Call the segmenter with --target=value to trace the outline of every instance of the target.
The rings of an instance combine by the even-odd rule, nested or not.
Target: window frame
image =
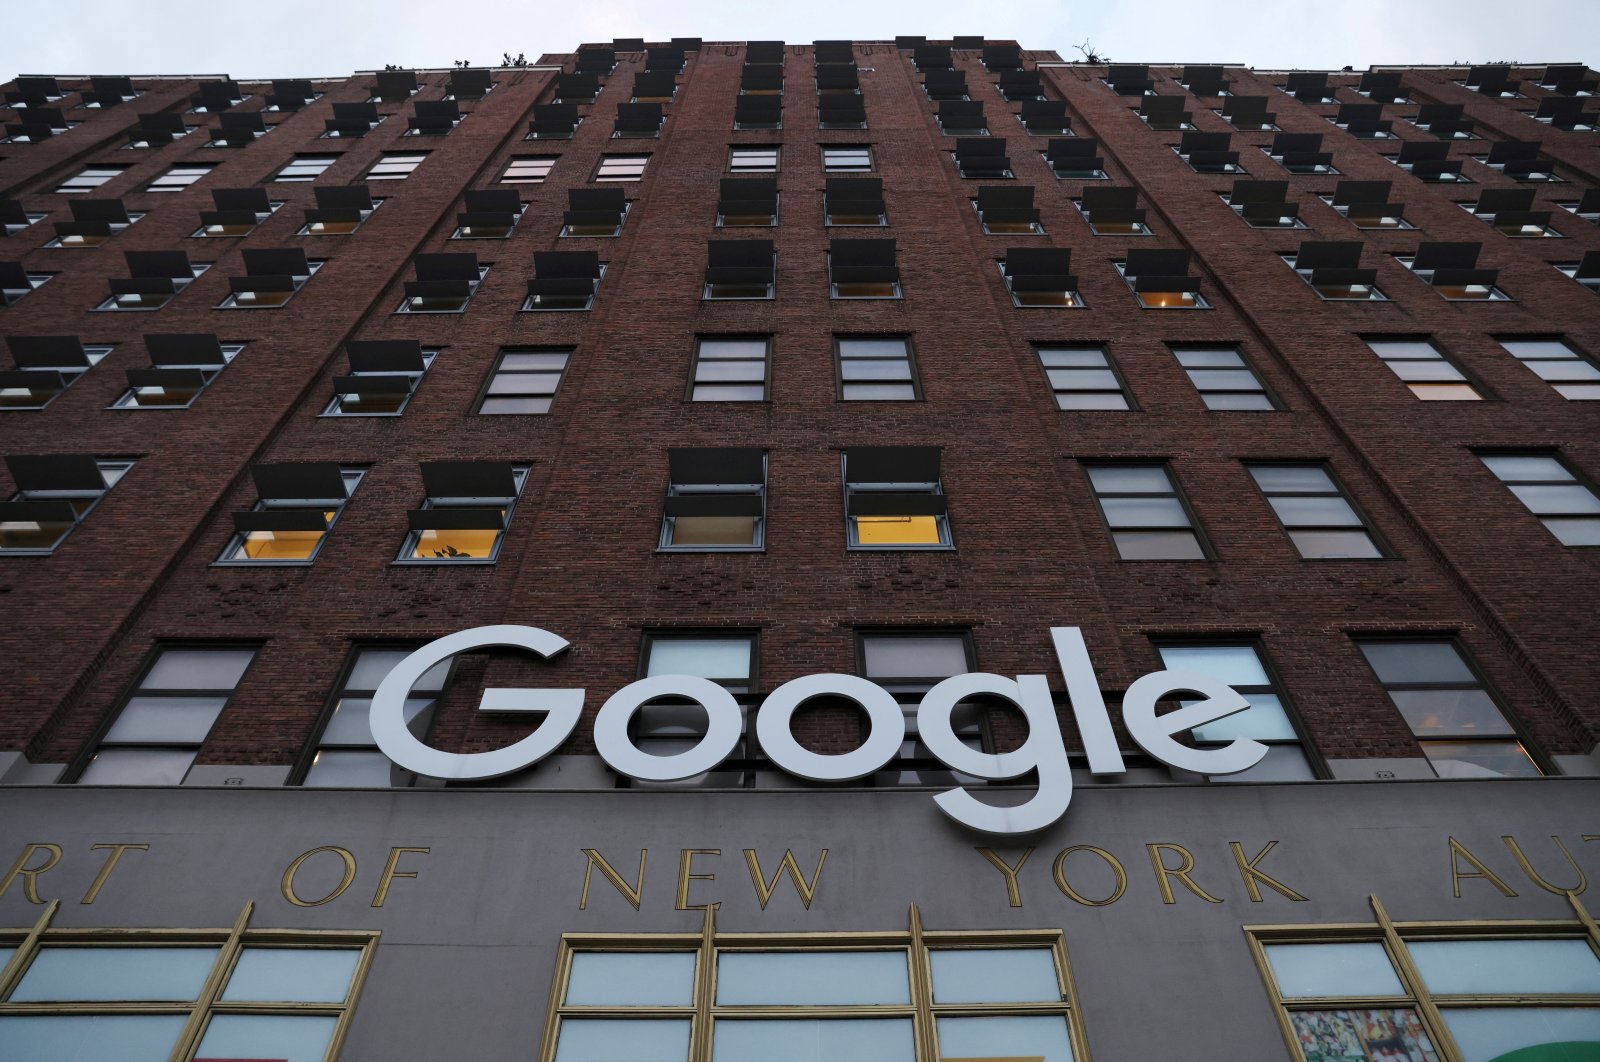
[[[878,493],[927,495],[931,497],[946,498],[943,488],[943,471],[934,482],[894,481],[853,481],[848,478],[848,449],[840,451],[841,487],[847,551],[876,552],[920,552],[955,551],[955,547],[948,510],[930,515],[933,520],[938,542],[886,543],[865,543],[861,541],[856,517],[850,513],[850,500],[853,495]]]
[[[1400,382],[1418,401],[1491,401],[1495,398],[1480,381],[1468,373],[1458,361],[1441,348],[1431,335],[1415,336],[1403,336],[1359,335],[1358,337],[1369,350]],[[1396,368],[1394,364],[1428,364],[1439,362],[1456,373],[1458,380],[1409,380]],[[1386,357],[1379,352],[1379,345],[1403,344],[1426,344],[1435,354],[1431,357]],[[1442,390],[1448,387],[1465,387],[1472,392],[1472,397],[1425,397],[1429,389]]]
[[[343,155],[339,153],[295,153],[291,159],[276,170],[263,183],[310,183],[319,178],[340,161]],[[308,165],[324,161],[327,163],[314,171],[308,170]]]
[[[393,313],[400,315],[442,315],[466,313],[472,300],[480,290],[493,263],[478,263],[478,280],[469,281],[469,291],[458,307],[442,309],[416,309],[411,304],[419,299],[402,293],[401,303]]]
[[[1031,345],[1044,376],[1046,387],[1050,390],[1058,412],[1113,412],[1140,411],[1139,406],[1125,377],[1111,354],[1109,342],[1051,342],[1035,341]],[[1049,366],[1044,359],[1046,351],[1096,352],[1101,355],[1105,369],[1111,373],[1117,385],[1116,391],[1106,388],[1058,388],[1050,376],[1051,369],[1070,371],[1095,371],[1095,366],[1071,365]],[[1121,408],[1093,406],[1071,406],[1062,404],[1063,396],[1075,394],[1097,395],[1117,393],[1125,403]]]
[[[14,405],[0,404],[0,413],[15,411],[24,411],[44,409],[63,394],[83,375],[92,369],[114,350],[118,344],[83,343],[84,356],[89,365],[71,364],[52,366],[31,366],[27,369],[15,370],[25,372],[55,372],[61,376],[61,386],[53,391],[44,401],[29,405],[18,404]],[[0,390],[22,390],[18,388],[6,387]],[[30,388],[29,394],[40,393]]]
[[[772,399],[772,371],[775,336],[770,333],[715,333],[711,334],[696,334],[693,343],[684,401],[692,403],[713,403],[726,402],[749,403],[770,403]],[[695,392],[699,386],[708,386],[697,379],[697,373],[702,360],[701,349],[704,342],[733,341],[751,341],[761,340],[764,344],[763,363],[763,374],[761,382],[762,396],[758,398],[697,398]],[[732,358],[728,359],[710,359],[716,361],[753,361],[753,358]],[[720,382],[712,381],[709,386],[718,386]],[[750,386],[742,381],[737,383]]]
[[[836,402],[890,402],[923,401],[925,397],[920,378],[920,373],[915,353],[912,334],[907,333],[883,334],[861,333],[834,333],[831,338],[836,389],[835,394]],[[908,398],[851,398],[847,393],[847,383],[844,373],[844,356],[841,343],[853,340],[878,341],[896,340],[901,342],[905,360],[909,368],[912,396]],[[863,357],[863,360],[887,361],[899,359]],[[865,383],[880,385],[886,381],[869,381]]]
[[[1600,519],[1600,517],[1558,512],[1541,514],[1512,489],[1514,484],[1530,486],[1579,486],[1592,496],[1600,500],[1600,490],[1594,481],[1566,460],[1560,448],[1473,448],[1471,452],[1498,483],[1566,549],[1589,549],[1600,548],[1600,544],[1567,544],[1547,521],[1547,517],[1559,521],[1567,517],[1574,521]],[[1503,479],[1489,463],[1489,459],[1499,457],[1532,457],[1552,460],[1566,472],[1568,479]]]
[[[550,415],[561,387],[572,366],[572,361],[577,352],[577,346],[502,346],[498,349],[495,361],[480,388],[472,407],[474,415],[507,416],[543,416]],[[549,406],[542,412],[517,411],[487,412],[482,408],[486,400],[499,397],[490,393],[496,378],[503,372],[508,372],[511,376],[526,375],[548,375],[550,370],[506,370],[501,367],[507,354],[558,354],[565,354],[565,360],[554,385],[548,393]],[[543,392],[525,392],[510,397],[529,398],[544,397]]]
[[[133,167],[129,165],[115,164],[87,165],[51,189],[52,194],[85,194],[90,193],[124,175]],[[84,183],[90,174],[105,170],[105,175],[92,183]]]
[[[87,505],[79,512],[74,506],[74,519],[49,547],[6,547],[0,544],[0,557],[13,556],[48,556],[54,553],[89,515],[111,489],[129,473],[138,461],[133,458],[93,458],[104,482],[108,474],[115,474],[113,478],[98,492],[74,490],[17,490],[7,502],[87,501]]]
[[[73,759],[59,780],[60,784],[84,784],[94,786],[102,783],[82,783],[82,778],[102,748],[125,749],[161,749],[180,752],[192,748],[193,755],[184,771],[184,778],[193,769],[195,761],[232,703],[237,692],[259,660],[264,647],[264,643],[229,639],[212,641],[176,640],[157,640],[147,652],[137,672],[120,693],[114,710],[103,719],[91,738]],[[107,738],[131,702],[139,696],[178,697],[217,697],[220,687],[184,688],[145,687],[144,683],[167,652],[246,651],[253,653],[233,686],[228,688],[224,701],[204,735],[194,742],[118,742],[107,745]],[[141,784],[161,788],[168,787],[159,783],[103,783],[111,785]],[[182,787],[184,780],[180,779],[170,787]]]
[[[740,175],[781,172],[781,145],[730,144],[725,173]],[[742,167],[735,164],[740,154],[753,155],[758,153],[763,154],[770,151],[772,157],[772,165],[759,167],[746,166]]]
[[[269,210],[264,214],[256,212],[254,221],[250,227],[241,232],[209,232],[210,228],[227,228],[223,225],[211,226],[203,224],[192,233],[189,238],[212,239],[239,238],[250,235],[260,224],[275,215],[278,210],[286,204],[287,200],[269,199]],[[300,234],[304,234],[305,228],[303,226]]]
[[[621,775],[617,776],[617,788],[730,789],[751,789],[757,786],[757,772],[767,764],[749,727],[760,690],[759,666],[761,629],[756,627],[648,627],[642,630],[636,672],[638,679],[648,678],[652,651],[659,642],[746,639],[748,644],[748,665],[746,679],[724,677],[706,678],[729,691],[739,705],[742,720],[740,737],[736,752],[708,773],[672,782],[643,782]],[[629,734],[641,749],[647,749],[653,736],[640,733],[643,720],[653,705],[647,702],[630,720]],[[717,784],[713,779],[719,775],[736,777],[728,784]]]
[[[1080,461],[1085,479],[1107,536],[1120,563],[1216,563],[1220,560],[1172,469],[1170,460],[1165,458],[1092,459]],[[1114,525],[1103,502],[1107,498],[1173,498],[1179,505],[1189,523],[1184,528],[1193,538],[1202,556],[1196,557],[1143,557],[1126,555],[1118,538],[1119,533],[1131,533],[1136,536],[1152,532],[1170,532],[1181,530],[1171,524],[1144,524]],[[1094,482],[1091,471],[1097,469],[1125,469],[1130,468],[1159,468],[1164,475],[1170,489],[1166,494],[1141,491],[1102,491]]]
[[[218,167],[215,163],[185,163],[170,166],[150,182],[143,187],[142,191],[149,193],[174,194],[183,192],[205,178]],[[190,172],[194,175],[179,183],[168,178],[189,176]]]
[[[876,172],[871,143],[865,144],[819,144],[821,170],[823,174],[845,174]],[[837,162],[830,162],[829,158],[830,152],[836,153],[845,152],[865,153],[866,166],[847,165]]]
[[[299,558],[260,558],[236,555],[243,550],[252,532],[234,531],[217,560],[212,563],[213,567],[308,567],[314,562],[370,468],[366,465],[341,465],[340,472],[345,491],[344,499],[258,499],[248,512],[323,512],[326,524],[307,555]]]
[[[638,153],[622,154],[602,153],[596,163],[589,178],[589,183],[633,183],[642,182],[654,153]],[[624,165],[624,160],[644,160],[638,166],[636,175],[607,176],[607,168],[615,162],[618,166]]]
[[[1324,284],[1320,286],[1313,281],[1315,269],[1303,269],[1298,266],[1299,251],[1278,256],[1313,292],[1320,302],[1350,302],[1383,303],[1391,301],[1376,284]],[[1354,294],[1359,290],[1364,290],[1365,294]]]
[[[1509,355],[1521,364],[1564,399],[1570,401],[1589,401],[1600,400],[1600,375],[1563,380],[1546,377],[1535,365],[1570,363],[1583,366],[1591,372],[1600,374],[1600,364],[1574,344],[1567,336],[1547,334],[1523,335],[1495,334],[1490,337]],[[1516,353],[1509,344],[1526,344],[1531,343],[1558,344],[1569,353],[1569,357],[1552,357],[1526,356]],[[1591,391],[1591,394],[1567,394],[1562,387]]]
[[[421,372],[401,371],[365,371],[349,369],[345,375],[352,377],[406,377],[409,381],[409,388],[396,408],[392,411],[372,412],[347,412],[342,409],[343,395],[336,392],[319,417],[344,418],[396,417],[402,416],[443,347],[422,347],[421,351],[424,367]]]
[[[1382,561],[1399,559],[1399,555],[1390,546],[1374,525],[1370,515],[1351,494],[1341,478],[1326,459],[1297,460],[1287,459],[1251,459],[1242,461],[1247,477],[1301,560],[1313,562],[1331,561],[1340,562]],[[1284,522],[1271,500],[1274,495],[1261,485],[1251,471],[1256,468],[1315,468],[1323,472],[1333,487],[1333,491],[1312,491],[1279,492],[1286,497],[1338,497],[1350,508],[1378,555],[1374,557],[1343,557],[1309,556],[1303,552],[1293,536],[1295,530],[1347,530],[1353,525],[1319,524],[1296,525],[1292,528]]]
[[[508,160],[496,179],[496,183],[519,185],[526,184],[542,184],[548,180],[556,164],[560,159],[561,155],[544,155],[540,156],[524,155],[513,155]],[[549,162],[537,176],[512,177],[512,171],[520,164]]]
[[[219,309],[281,309],[289,301],[328,263],[328,259],[307,259],[309,273],[303,276],[292,275],[293,289],[285,294],[280,302],[267,302],[250,305],[242,304],[239,300],[243,292],[232,291],[214,308]],[[250,296],[255,297],[262,293],[252,291]]]
[[[561,938],[539,1055],[540,1062],[554,1062],[564,1022],[586,1018],[615,1019],[633,1017],[679,1018],[703,1031],[704,1055],[691,1055],[691,1062],[708,1062],[717,1020],[743,1018],[749,1008],[717,1003],[711,988],[720,956],[740,952],[814,954],[840,950],[899,953],[905,956],[910,994],[907,1003],[828,1006],[785,1005],[761,1008],[758,1014],[787,1019],[869,1017],[905,1020],[911,1027],[916,1058],[933,1057],[936,1048],[925,1029],[937,1040],[939,1019],[1019,1014],[1060,1018],[1073,1058],[1088,1059],[1089,1046],[1064,934],[1060,929],[953,931],[925,930],[914,910],[910,930],[881,932],[765,933],[726,933],[719,930],[708,910],[705,932],[610,935],[566,932]],[[692,1003],[682,1006],[582,1006],[565,1003],[576,955],[588,952],[642,952],[694,953]],[[932,954],[948,950],[1049,950],[1055,975],[1054,999],[1036,1003],[938,1003],[933,1000]]]
[[[532,463],[511,462],[516,495],[504,500],[504,509],[500,527],[486,557],[467,556],[461,557],[420,557],[413,555],[420,547],[422,531],[414,529],[407,532],[397,556],[390,564],[410,566],[482,566],[495,564],[503,546],[507,531],[532,469]],[[438,504],[434,496],[425,495],[421,510],[457,508],[482,508],[489,507],[474,501],[463,502],[457,499],[449,499],[446,504]]]
[[[955,771],[932,754],[921,740],[917,724],[918,706],[928,690],[949,676],[937,675],[905,676],[873,676],[867,665],[867,641],[948,639],[960,642],[964,662],[965,674],[978,673],[979,666],[975,639],[971,627],[936,625],[932,626],[890,627],[865,626],[853,629],[853,674],[879,686],[891,695],[899,706],[905,723],[906,735],[893,758],[861,784],[881,788],[944,788],[955,783],[970,788],[997,783]],[[974,733],[967,733],[952,715],[952,728],[958,737],[977,737],[977,750],[992,754],[996,748],[992,711],[979,709]],[[922,776],[930,774],[954,776],[940,781],[926,781]],[[919,776],[916,783],[904,782],[901,777],[909,773]]]
[[[1394,253],[1390,256],[1408,271],[1428,285],[1437,294],[1446,301],[1472,304],[1477,303],[1503,302],[1516,301],[1496,284],[1480,285],[1466,285],[1463,290],[1479,287],[1487,287],[1487,293],[1481,296],[1461,295],[1451,295],[1440,289],[1434,282],[1435,269],[1418,270],[1414,266],[1415,254]]]
[[[134,399],[138,388],[130,385],[106,409],[112,410],[158,411],[187,409],[192,406],[216,379],[249,344],[242,342],[223,342],[219,344],[224,362],[220,367],[212,363],[204,363],[187,365],[167,364],[163,368],[198,368],[204,377],[201,385],[186,402],[179,404],[141,406]]]
[[[672,480],[670,471],[665,495],[667,499],[692,496],[757,496],[761,504],[761,514],[753,518],[750,542],[717,544],[677,543],[673,541],[676,517],[667,512],[663,513],[656,549],[657,553],[763,553],[766,548],[767,514],[770,467],[770,454],[762,449],[761,454],[762,478],[760,483],[716,484],[680,484]]]
[[[1266,385],[1257,371],[1244,356],[1242,345],[1238,343],[1182,343],[1169,341],[1166,345],[1206,406],[1208,412],[1271,412],[1282,411],[1284,407],[1277,397]],[[1253,390],[1223,387],[1203,388],[1192,373],[1212,371],[1243,371],[1251,377],[1256,386]],[[1208,398],[1209,394],[1233,395],[1260,394],[1267,404],[1265,408],[1234,408],[1213,406]],[[1187,353],[1231,353],[1238,362],[1238,367],[1218,366],[1188,366],[1183,363],[1182,355]]]
[[[430,151],[383,151],[362,176],[362,181],[400,181],[408,179],[417,169],[427,161]],[[416,160],[410,163],[403,161],[411,159]],[[403,170],[397,167],[406,166]]]

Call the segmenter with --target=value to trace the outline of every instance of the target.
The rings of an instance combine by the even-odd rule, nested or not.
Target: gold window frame
[[[1409,951],[1408,943],[1486,940],[1584,940],[1600,960],[1600,927],[1572,890],[1564,893],[1574,912],[1574,920],[1531,920],[1393,921],[1376,895],[1368,897],[1376,920],[1370,923],[1292,924],[1248,925],[1242,927],[1292,1061],[1306,1062],[1290,1016],[1294,1011],[1384,1009],[1414,1011],[1441,1062],[1461,1062],[1464,1057],[1445,1021],[1442,1012],[1478,1008],[1600,1008],[1600,994],[1510,992],[1493,994],[1436,993],[1428,989]],[[1405,994],[1394,996],[1283,996],[1264,947],[1275,944],[1332,944],[1336,943],[1381,943]]]
[[[169,1015],[186,1016],[186,1022],[168,1062],[188,1062],[199,1048],[212,1018],[227,1015],[255,1015],[332,1017],[337,1020],[322,1062],[337,1062],[381,935],[379,931],[249,929],[254,903],[247,902],[232,928],[50,928],[61,901],[50,902],[31,930],[0,930],[0,945],[17,949],[0,967],[0,1019],[13,1016]],[[7,1002],[43,945],[114,947],[216,946],[219,951],[195,1001],[172,1002],[103,1001],[34,1003]],[[225,1002],[221,999],[245,946],[316,949],[341,946],[361,949],[344,1001],[336,1003],[274,1002]]]
[[[763,1020],[898,1018],[911,1020],[916,1062],[939,1062],[936,1019],[958,1017],[1058,1016],[1064,1020],[1074,1062],[1089,1062],[1090,1054],[1063,932],[1059,929],[975,931],[925,931],[917,905],[910,906],[907,931],[794,933],[722,933],[716,927],[715,908],[707,908],[702,933],[566,933],[560,940],[539,1056],[541,1062],[554,1062],[563,1019],[688,1019],[690,1026],[688,1062],[711,1062],[713,1025],[718,1019]],[[830,951],[896,951],[907,957],[909,1004],[796,1005],[736,1005],[716,1003],[716,967],[719,954],[742,952],[825,952]],[[1015,948],[1019,946],[1050,950],[1060,1001],[1019,1003],[935,1003],[933,997],[931,951]],[[575,954],[594,951],[695,953],[691,1004],[674,1006],[578,1005],[565,1003]]]

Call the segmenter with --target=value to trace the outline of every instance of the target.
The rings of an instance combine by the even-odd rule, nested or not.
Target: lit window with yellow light
[[[493,563],[498,553],[503,535],[528,472],[528,467],[504,462],[447,461],[422,463],[421,470],[427,496],[421,509],[408,512],[409,531],[398,559],[400,563]]]
[[[252,466],[252,472],[260,499],[251,511],[234,513],[235,533],[225,550],[220,563],[294,564],[311,562],[364,474],[363,469],[318,462]]]
[[[940,449],[936,447],[855,447],[845,451],[842,457],[848,546],[853,549],[953,549],[940,473]]]

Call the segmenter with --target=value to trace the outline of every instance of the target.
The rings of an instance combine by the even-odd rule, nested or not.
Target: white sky
[[[497,65],[506,51],[536,61],[542,53],[573,51],[579,43],[632,35],[660,41],[676,35],[716,40],[779,39],[794,43],[833,38],[882,39],[909,33],[936,39],[978,33],[1077,58],[1072,46],[1089,40],[1100,53],[1120,62],[1229,62],[1264,68],[1364,68],[1373,64],[1439,64],[1499,61],[1596,63],[1600,44],[1600,0],[1105,0],[1077,4],[1061,0],[877,0],[810,0],[756,3],[749,0],[519,0],[223,0],[56,0],[47,10],[34,6],[22,27],[15,9],[0,40],[0,80],[23,74],[137,74],[224,73],[240,78],[340,76],[385,65],[445,67],[462,58],[476,65]]]

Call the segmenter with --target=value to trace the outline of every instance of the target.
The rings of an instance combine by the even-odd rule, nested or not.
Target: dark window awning
[[[234,527],[238,532],[323,531],[327,529],[327,519],[323,512],[315,509],[269,509],[246,512],[233,512]]]
[[[1093,138],[1072,137],[1074,138],[1052,138],[1047,144],[1046,159],[1054,169],[1082,170],[1101,170],[1104,166],[1104,159],[1096,154],[1099,142]]]
[[[107,199],[74,199],[69,204],[74,221],[104,224],[131,224],[131,219],[121,198],[109,198]]]
[[[608,47],[581,47],[577,53],[575,67],[577,71],[604,76],[610,73],[616,66],[615,49]]]
[[[744,92],[775,92],[783,88],[784,72],[782,65],[777,65],[746,63],[742,69],[740,86]]]
[[[1008,248],[1001,266],[1014,291],[1076,291],[1078,278],[1071,273],[1071,250],[1066,248]]]
[[[331,462],[296,462],[252,465],[251,471],[260,499],[264,501],[342,501],[348,496],[339,464]]]
[[[914,50],[926,44],[926,37],[921,35],[896,35],[895,40],[896,50]]]
[[[567,101],[580,100],[591,101],[597,96],[600,90],[599,78],[592,74],[573,72],[564,72],[557,75],[555,97]]]
[[[411,389],[411,377],[400,375],[353,375],[335,377],[333,381],[335,393],[341,395],[355,395],[376,393],[397,394],[407,394]]]
[[[1600,279],[1600,251],[1588,251],[1581,258],[1574,272],[1574,278],[1579,280]]]
[[[645,71],[672,74],[676,74],[685,64],[685,48],[675,42],[673,46],[648,48],[646,52]]]
[[[998,72],[1022,68],[1022,63],[1020,45],[1012,44],[986,45],[983,50],[982,61],[985,67],[992,72]]]
[[[231,112],[219,116],[220,129],[224,131],[242,131],[254,134],[267,132],[267,127],[262,111],[249,111],[245,112]]]
[[[0,261],[0,289],[31,290],[32,285],[27,272],[20,261]],[[114,282],[119,278],[112,278]]]
[[[613,38],[612,47],[613,52],[637,52],[646,50],[646,43],[644,37],[624,38]]]
[[[867,446],[845,449],[845,478],[847,483],[931,483],[940,481],[941,448],[936,446]]]
[[[469,508],[453,506],[407,511],[408,528],[415,531],[432,530],[501,530],[504,526],[504,516],[501,510],[492,508]]]
[[[1289,181],[1236,180],[1229,196],[1229,205],[1246,206],[1254,204],[1268,204],[1272,205],[1287,204]]]
[[[597,251],[535,251],[534,256],[535,277],[528,281],[529,294],[535,296],[576,295],[593,294],[600,278],[600,264]]]
[[[1192,291],[1198,289],[1199,279],[1189,276],[1190,252],[1180,249],[1135,249],[1129,251],[1124,262],[1124,276],[1135,279],[1135,286],[1137,291]]]
[[[1527,211],[1533,208],[1535,193],[1533,189],[1519,188],[1485,188],[1480,193],[1478,201],[1472,208],[1474,213],[1495,215],[1508,211]]]
[[[657,131],[663,123],[664,117],[663,105],[657,102],[652,103],[619,103],[614,123],[614,130],[618,132],[647,133]]]
[[[862,178],[840,177],[827,179],[824,192],[826,209],[831,214],[849,214],[882,215],[886,210],[881,178]]]
[[[933,45],[923,42],[916,45],[913,50],[913,63],[920,72],[926,72],[931,69],[953,68],[953,60],[950,47],[946,45]]]
[[[955,69],[931,68],[924,73],[924,88],[928,97],[933,100],[959,98],[968,94],[968,90],[965,73]]]
[[[315,91],[310,80],[304,79],[273,79],[272,84],[272,92],[266,96],[266,105],[285,111],[296,111],[315,97]]]
[[[1190,122],[1193,113],[1183,110],[1187,98],[1181,96],[1167,95],[1151,95],[1143,97],[1138,113],[1147,119],[1178,122]]]
[[[775,270],[774,243],[770,240],[707,240],[708,262],[704,280],[709,284],[772,283]]]
[[[415,71],[401,70],[386,71],[377,72],[373,94],[386,101],[405,100],[419,87]]]
[[[27,212],[19,199],[0,199],[0,225],[12,225],[25,226],[29,223]]]
[[[202,366],[220,368],[227,363],[218,337],[212,333],[193,333],[161,334],[147,333],[143,338],[152,364],[157,367],[174,366]]]
[[[579,122],[578,105],[570,103],[562,104],[540,104],[534,106],[534,117],[529,123],[529,132],[548,136],[563,136],[572,134]]]
[[[431,253],[414,255],[413,262],[417,278],[421,281],[450,280],[477,281],[480,275],[477,257],[472,253]]]
[[[845,125],[858,126],[867,122],[863,96],[844,94],[841,95],[822,95],[818,97],[819,122],[823,125]]]
[[[679,48],[684,51],[697,51],[701,50],[702,44],[702,38],[696,37],[673,37],[670,43],[675,47]]]
[[[859,89],[859,75],[856,65],[852,62],[830,62],[818,64],[816,68],[816,83],[819,91],[847,92]]]
[[[1149,76],[1148,64],[1114,64],[1108,66],[1106,81],[1120,93],[1129,93],[1154,90],[1154,82]]]
[[[177,289],[172,277],[133,277],[129,278],[113,277],[109,279],[109,290],[114,295],[168,295],[175,294]]]
[[[1392,181],[1341,181],[1336,184],[1333,199],[1333,206],[1352,206],[1370,203],[1383,203],[1387,201],[1392,188]]]
[[[266,189],[258,186],[249,188],[221,189],[213,189],[212,196],[216,207],[222,211],[247,211],[253,214],[266,214],[271,212],[271,205]]]
[[[985,38],[981,35],[960,35],[952,38],[952,48],[962,50],[979,50],[985,46]]]
[[[1071,122],[1066,113],[1065,101],[1032,99],[1023,101],[1020,115],[1022,123],[1031,132],[1035,130],[1055,131],[1070,128]]]
[[[1276,114],[1267,111],[1268,98],[1264,96],[1231,96],[1223,98],[1222,115],[1233,124],[1237,126],[1242,124],[1255,126],[1268,125],[1275,122]]]
[[[130,387],[137,388],[153,387],[170,390],[196,391],[203,387],[206,381],[206,373],[198,368],[146,368],[124,370]]]
[[[781,122],[782,100],[781,96],[760,96],[744,95],[737,97],[735,107],[735,122],[740,125],[753,126],[767,125],[775,126]]]
[[[367,183],[341,186],[316,186],[313,190],[318,207],[329,210],[369,211],[375,207]]]
[[[621,225],[627,208],[625,192],[619,187],[601,188],[573,188],[568,191],[569,207],[564,216],[564,224],[578,226],[605,225],[616,227]]]
[[[814,62],[819,65],[841,63],[854,63],[853,41],[847,40],[818,40],[813,42]]]
[[[1358,86],[1358,90],[1369,95],[1373,98],[1387,102],[1402,98],[1404,94],[1401,84],[1402,74],[1397,71],[1378,71],[1370,70],[1364,73]]]
[[[421,464],[421,473],[426,494],[431,498],[470,498],[508,500],[516,497],[515,469],[510,462],[483,461],[448,461],[444,462],[425,462]]]
[[[477,99],[487,94],[491,87],[492,81],[490,70],[483,68],[460,68],[452,71],[448,85],[448,93],[459,98]]]
[[[458,224],[465,227],[478,226],[500,226],[509,227],[514,225],[523,208],[519,193],[513,189],[468,189],[464,196],[465,211],[458,213]]]
[[[1358,268],[1364,245],[1360,240],[1342,240],[1337,241],[1304,241],[1297,250],[1294,265],[1297,270],[1315,270],[1327,268],[1340,269]]]
[[[992,176],[997,177],[1005,175],[1010,169],[1006,138],[990,137],[961,137],[956,139],[955,154],[956,162],[963,176],[972,177]]]
[[[10,455],[4,458],[18,490],[26,492],[43,491],[104,491],[105,481],[94,457],[85,455],[58,455]]]
[[[635,75],[631,95],[636,98],[673,97],[677,89],[675,67],[669,70],[649,71],[640,72]]]
[[[670,479],[673,484],[705,485],[718,484],[757,484],[765,482],[764,451],[758,448],[669,448],[668,453]]]
[[[998,84],[1001,95],[1008,101],[1024,101],[1037,98],[1043,94],[1041,78],[1038,72],[1015,69],[1002,72]]]
[[[374,373],[389,372],[420,373],[424,371],[425,365],[421,344],[416,340],[369,340],[365,341],[347,341],[345,345],[351,371],[358,373]]]
[[[719,214],[728,215],[756,214],[769,215],[777,211],[778,194],[776,178],[725,178],[720,181],[718,209]]]
[[[1147,212],[1138,206],[1138,193],[1136,188],[1121,186],[1086,186],[1082,193],[1082,204],[1091,225],[1143,223]]]
[[[1330,94],[1327,87],[1327,73],[1320,71],[1303,71],[1288,74],[1285,87],[1286,91],[1302,102],[1317,102]]]
[[[672,517],[727,516],[763,516],[763,500],[757,493],[713,493],[668,496],[665,500],[665,515]]]
[[[263,276],[308,277],[311,271],[304,248],[245,249],[242,253],[246,273],[252,277]]]
[[[69,367],[91,367],[88,357],[80,338],[74,335],[50,335],[30,336],[8,335],[5,340],[18,369],[49,369]]]
[[[835,283],[884,283],[898,281],[900,274],[896,264],[897,242],[892,239],[835,239],[830,241],[829,250],[830,280]]]
[[[1412,263],[1413,270],[1471,269],[1475,266],[1482,247],[1482,242],[1424,242],[1419,245]]]
[[[1206,132],[1191,130],[1183,133],[1180,141],[1179,150],[1181,154],[1188,155],[1195,153],[1228,153],[1231,143],[1231,134],[1226,132]],[[1238,157],[1238,152],[1232,153],[1235,162]]]
[[[193,267],[185,251],[128,251],[124,253],[130,276],[137,278],[155,277],[192,279],[194,275]]]

